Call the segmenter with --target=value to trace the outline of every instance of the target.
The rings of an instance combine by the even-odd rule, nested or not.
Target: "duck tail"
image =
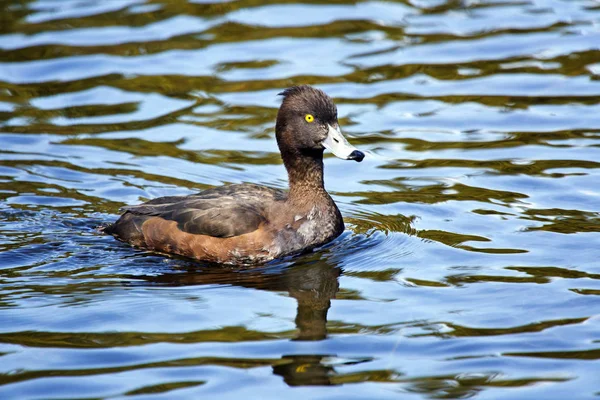
[[[106,234],[111,235],[114,233],[115,228],[115,224],[110,224],[106,225],[101,225],[96,228],[96,229],[98,232]]]

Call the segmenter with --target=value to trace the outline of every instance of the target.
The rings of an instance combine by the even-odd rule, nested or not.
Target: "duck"
[[[159,197],[141,204],[120,208],[123,213],[117,221],[105,227],[103,232],[136,247],[211,263],[242,266],[262,264],[287,256],[310,251],[332,241],[344,232],[345,226],[340,211],[324,186],[324,169],[323,156],[326,149],[341,159],[361,162],[366,155],[349,143],[342,134],[338,120],[337,108],[333,100],[323,91],[308,85],[292,86],[280,93],[283,99],[276,117],[275,136],[282,160],[288,175],[289,190],[282,190],[251,183],[231,184],[213,188],[192,195]]]

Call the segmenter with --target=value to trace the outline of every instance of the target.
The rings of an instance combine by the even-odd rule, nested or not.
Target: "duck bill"
[[[324,147],[332,152],[336,157],[346,160],[354,160],[358,162],[362,161],[364,157],[364,153],[363,153],[350,144],[342,134],[338,124],[334,125],[336,126],[328,125],[328,133],[326,139],[321,143]]]

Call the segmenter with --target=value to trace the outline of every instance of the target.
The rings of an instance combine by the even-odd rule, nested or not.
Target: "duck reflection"
[[[281,376],[289,386],[308,386],[333,385],[331,378],[335,373],[334,368],[322,362],[328,356],[318,355],[289,355],[282,357],[282,361],[288,361],[279,365],[273,366],[273,370],[274,374]]]
[[[176,286],[225,284],[271,291],[287,291],[297,302],[297,311],[295,321],[297,332],[295,341],[317,341],[327,338],[327,316],[331,303],[331,299],[335,297],[339,287],[338,279],[342,272],[340,268],[319,260],[274,270],[270,268],[250,269],[237,269],[191,266],[183,272],[162,274],[157,276],[142,276],[143,279],[159,285]],[[289,386],[312,385],[332,385],[330,378],[334,373],[334,369],[323,362],[332,355],[283,355],[280,363],[273,366],[273,373],[281,376]]]

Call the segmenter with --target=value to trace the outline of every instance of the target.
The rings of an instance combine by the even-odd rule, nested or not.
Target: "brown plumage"
[[[160,197],[139,205],[124,207],[125,213],[113,224],[105,228],[104,232],[133,245],[167,253],[172,253],[205,261],[241,265],[260,264],[285,255],[309,250],[332,240],[343,232],[344,226],[340,212],[323,186],[323,153],[325,146],[341,158],[362,161],[364,155],[346,142],[339,130],[336,105],[324,92],[309,86],[296,86],[282,92],[284,99],[278,113],[276,125],[276,137],[283,161],[288,173],[290,188],[288,192],[252,184],[229,185],[211,189],[193,195]]]

